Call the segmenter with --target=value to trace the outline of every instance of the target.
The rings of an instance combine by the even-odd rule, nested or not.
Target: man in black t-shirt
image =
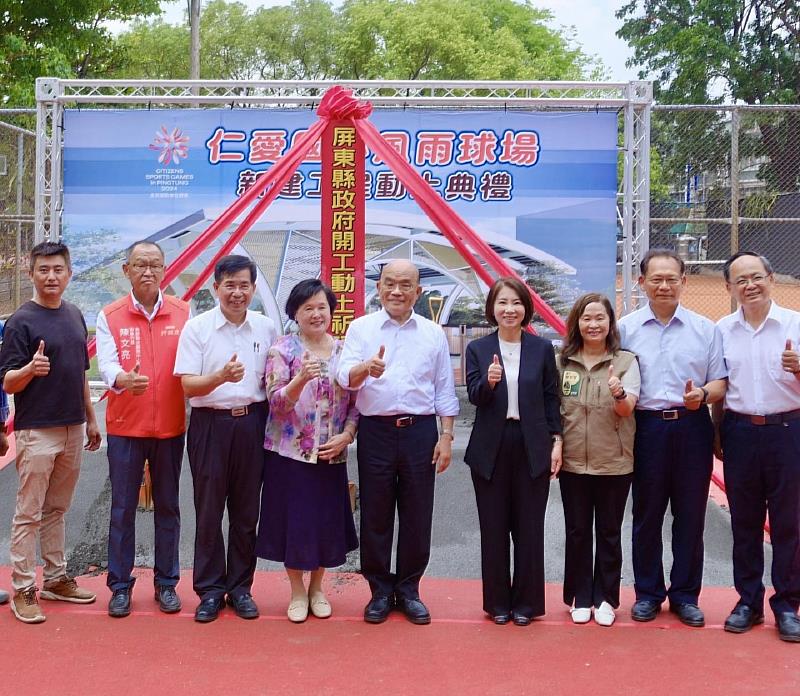
[[[46,620],[38,602],[35,580],[37,532],[44,564],[44,580],[41,598],[79,603],[93,602],[96,595],[79,587],[66,572],[64,516],[71,503],[80,468],[84,423],[88,440],[86,450],[97,450],[100,445],[100,435],[90,398],[86,371],[89,367],[86,326],[79,308],[61,299],[71,277],[69,251],[63,243],[44,242],[31,249],[30,275],[34,288],[34,299],[22,305],[8,320],[0,353],[0,376],[4,391],[14,395],[17,456],[19,482],[10,546],[14,595],[10,607],[17,618],[26,623],[38,623]]]

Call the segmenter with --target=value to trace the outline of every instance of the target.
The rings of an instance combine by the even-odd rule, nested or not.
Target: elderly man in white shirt
[[[450,465],[454,418],[459,412],[447,340],[440,326],[412,311],[421,292],[418,269],[408,260],[395,260],[384,266],[377,286],[383,309],[355,320],[348,330],[336,378],[346,389],[358,389],[357,406],[359,411],[358,456],[361,509],[360,535],[362,572],[370,585],[372,597],[363,614],[368,623],[382,623],[396,605],[413,624],[429,624],[431,614],[419,598],[419,582],[429,562],[435,476]],[[395,572],[390,572],[395,512],[397,509],[399,525]],[[437,431],[436,416],[441,419],[441,434]]]
[[[726,489],[731,514],[734,582],[740,599],[725,623],[725,631],[741,634],[764,620],[764,582],[763,526],[769,513],[773,557],[771,573],[774,592],[769,601],[775,617],[780,639],[789,642],[800,642],[800,619],[797,614],[800,597],[800,357],[796,348],[800,342],[800,313],[777,305],[771,298],[774,281],[773,271],[767,259],[753,252],[742,251],[727,260],[723,270],[727,288],[740,309],[719,321],[729,378],[724,417],[720,408],[715,408],[715,422],[722,421],[720,430]]]
[[[726,384],[720,332],[710,320],[687,309],[679,303],[686,281],[684,262],[673,250],[651,249],[641,262],[639,282],[647,294],[649,304],[619,320],[622,348],[638,355],[641,375],[640,397],[635,410],[634,480],[632,485],[633,515],[632,544],[636,599],[630,614],[635,621],[654,620],[667,597],[670,610],[687,626],[700,627],[706,622],[697,601],[701,590],[704,558],[703,533],[713,459],[713,427],[707,405],[723,398]],[[672,512],[672,564],[669,589],[665,584],[662,556],[662,530],[667,504]]]
[[[187,449],[193,477],[196,527],[193,585],[201,601],[194,614],[197,622],[215,621],[226,600],[240,618],[257,619],[259,612],[251,594],[256,559],[254,551],[258,518],[264,455],[263,445],[267,408],[264,375],[267,351],[277,335],[272,320],[248,308],[254,294],[257,268],[247,256],[230,255],[220,259],[215,268],[214,288],[219,299],[219,306],[189,320],[180,337],[174,372],[181,377],[183,388],[192,408],[187,438]],[[222,518],[227,504],[229,524],[227,558],[222,530]]]

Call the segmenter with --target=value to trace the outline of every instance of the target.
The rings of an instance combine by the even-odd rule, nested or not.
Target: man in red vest
[[[125,617],[131,612],[131,594],[135,579],[132,575],[135,549],[135,517],[145,461],[149,463],[155,511],[155,599],[164,613],[179,613],[181,604],[175,588],[179,578],[178,550],[180,533],[179,482],[184,445],[186,415],[181,380],[172,374],[179,336],[189,316],[188,303],[161,293],[160,284],[164,274],[164,253],[158,245],[149,241],[138,241],[128,248],[122,269],[132,286],[131,293],[106,306],[98,315],[96,326],[98,364],[103,379],[109,389],[106,417],[109,467],[112,495],[108,551],[108,586],[112,592],[107,613],[113,617]]]

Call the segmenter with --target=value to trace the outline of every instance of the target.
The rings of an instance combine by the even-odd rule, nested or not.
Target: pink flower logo
[[[176,164],[188,157],[188,147],[189,137],[182,134],[182,130],[176,127],[169,133],[163,124],[160,131],[156,132],[155,139],[147,148],[159,152],[159,162],[166,165],[172,162]]]

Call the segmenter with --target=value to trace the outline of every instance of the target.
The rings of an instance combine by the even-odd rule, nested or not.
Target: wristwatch
[[[709,394],[708,390],[704,387],[700,387],[700,388],[703,393],[703,398],[701,404],[707,404],[708,400]]]
[[[447,430],[442,430],[440,436],[445,436],[445,435],[449,436],[451,440],[454,440],[454,435],[453,431]]]
[[[553,443],[558,442],[563,442],[563,438],[561,434],[552,434],[551,438]]]

